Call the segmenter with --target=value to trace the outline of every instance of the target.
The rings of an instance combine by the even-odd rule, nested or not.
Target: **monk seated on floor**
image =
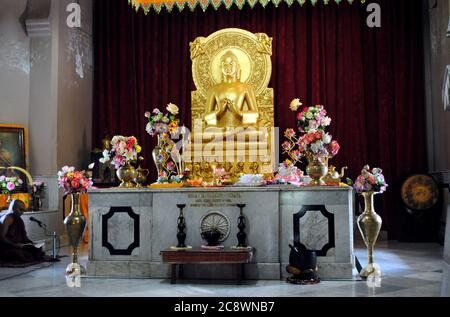
[[[45,254],[42,249],[34,246],[33,242],[27,236],[25,225],[21,217],[26,209],[25,204],[19,200],[13,200],[10,204],[8,210],[0,211],[0,261],[7,262],[33,262],[41,260],[44,260]]]

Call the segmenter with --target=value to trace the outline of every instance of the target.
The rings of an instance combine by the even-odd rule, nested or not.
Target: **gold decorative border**
[[[4,124],[0,123],[0,128],[6,128],[19,129],[23,129],[24,131],[24,137],[25,157],[25,169],[28,169],[29,165],[29,161],[28,157],[29,157],[28,138],[28,131],[26,127],[22,125],[16,124]]]
[[[344,0],[213,0],[140,0],[128,0],[128,3],[138,12],[141,8],[146,15],[152,10],[158,13],[160,13],[164,7],[168,12],[172,11],[174,7],[177,7],[180,12],[187,6],[193,12],[198,5],[204,12],[210,5],[216,10],[223,5],[229,10],[234,5],[241,9],[246,3],[252,8],[258,3],[265,8],[271,1],[276,8],[281,2],[285,2],[290,7],[295,1],[302,6],[309,1],[314,6],[321,1],[324,5],[328,5],[330,2],[334,2],[339,5],[341,3],[346,1]],[[358,2],[358,0],[346,0],[349,4],[353,4],[354,2]],[[364,4],[367,0],[360,0],[360,4]]]

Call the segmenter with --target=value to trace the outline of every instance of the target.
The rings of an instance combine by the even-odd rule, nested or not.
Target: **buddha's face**
[[[237,77],[237,76],[239,69],[239,63],[237,57],[232,53],[230,52],[221,57],[221,66],[223,75],[227,77]]]

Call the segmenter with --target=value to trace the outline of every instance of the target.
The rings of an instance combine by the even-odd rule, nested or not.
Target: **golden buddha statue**
[[[274,114],[273,89],[268,88],[271,75],[272,38],[263,33],[252,33],[242,29],[231,28],[220,30],[206,37],[198,37],[190,44],[191,52],[193,80],[197,90],[192,92],[191,110],[192,114],[192,132],[190,136],[191,143],[184,158],[190,157],[192,164],[191,168],[198,170],[196,163],[205,162],[216,162],[224,167],[229,176],[235,179],[242,173],[272,173],[277,167],[275,157]],[[207,170],[202,168],[200,174],[207,179]]]
[[[206,107],[207,113],[204,118],[208,126],[229,127],[238,127],[252,124],[256,124],[259,116],[255,92],[252,87],[240,81],[241,71],[239,61],[235,54],[229,50],[220,59],[221,71],[223,76],[222,83],[213,86],[208,90]]]

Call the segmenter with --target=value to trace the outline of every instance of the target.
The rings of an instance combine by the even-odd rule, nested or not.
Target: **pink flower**
[[[84,177],[81,181],[81,186],[84,187],[82,188],[87,190],[90,189],[92,186],[92,182],[85,178]]]
[[[174,162],[171,162],[167,163],[167,169],[171,171],[173,171],[175,169],[175,165]]]
[[[113,164],[114,164],[116,169],[117,169],[121,166],[124,165],[125,161],[125,159],[121,156],[115,156],[113,160]]]
[[[291,144],[287,141],[285,141],[282,145],[282,149],[285,151],[289,150],[291,146]]]
[[[7,188],[9,191],[13,191],[16,187],[14,184],[15,183],[9,182],[7,184]]]
[[[146,111],[144,115],[146,118],[150,118],[151,114],[149,111]]]
[[[309,123],[309,129],[314,130],[316,130],[319,126],[318,122],[315,120],[310,120]]]
[[[292,138],[294,135],[295,137],[295,133],[294,129],[287,129],[285,132],[285,137]]]

